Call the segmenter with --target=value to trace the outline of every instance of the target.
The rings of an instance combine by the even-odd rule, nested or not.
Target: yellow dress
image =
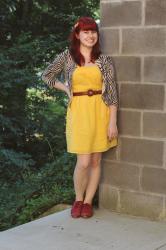
[[[118,139],[114,138],[110,141],[107,136],[108,125],[110,118],[110,109],[104,102],[101,97],[101,94],[91,96],[85,95],[72,97],[71,105],[69,105],[67,109],[66,120],[66,132],[67,152],[72,153],[84,154],[89,153],[106,151],[110,148],[116,146],[118,143]],[[77,66],[73,73],[72,78],[72,88],[73,92],[86,91],[89,89],[98,90],[102,90],[102,75],[100,69],[96,64],[92,66]]]

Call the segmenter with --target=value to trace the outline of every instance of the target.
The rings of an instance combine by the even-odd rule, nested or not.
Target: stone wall
[[[119,145],[103,153],[102,164],[102,172],[101,181],[99,185],[99,206],[114,211],[133,215],[146,217],[156,220],[166,220],[166,0],[103,0],[101,3],[101,23],[100,27],[102,47],[103,53],[111,55],[114,61],[120,101],[120,107],[118,111],[118,119]]]

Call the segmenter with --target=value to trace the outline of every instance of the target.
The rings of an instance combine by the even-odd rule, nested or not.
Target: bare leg
[[[101,160],[102,152],[96,152],[98,153],[93,153],[91,159],[90,174],[86,191],[86,195],[84,201],[84,203],[87,203],[92,204],[92,201],[98,186],[100,178],[101,170],[101,163],[100,165]]]
[[[74,172],[73,178],[74,182],[74,187],[76,195],[76,200],[83,201],[84,197],[84,193],[86,188],[89,176],[89,167],[91,156],[91,154],[77,154],[77,161],[76,166]]]

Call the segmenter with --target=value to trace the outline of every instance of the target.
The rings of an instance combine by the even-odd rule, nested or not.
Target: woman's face
[[[93,30],[81,30],[77,36],[77,39],[81,40],[80,41],[80,45],[84,46],[85,47],[90,47],[90,48],[94,46],[96,43],[98,39],[98,36],[97,31]]]

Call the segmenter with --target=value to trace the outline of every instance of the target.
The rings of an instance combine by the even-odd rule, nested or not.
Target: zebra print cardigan
[[[76,64],[73,59],[70,53],[68,48],[62,52],[57,55],[52,63],[49,64],[43,72],[42,75],[42,80],[51,87],[55,87],[58,75],[63,72],[65,77],[65,82],[64,84],[69,88],[71,96],[72,96],[72,74],[77,65]],[[119,108],[118,92],[117,85],[115,79],[115,75],[114,68],[111,56],[102,54],[100,54],[100,56],[95,60],[95,64],[98,65],[98,66],[102,73],[103,84],[102,85],[102,92],[101,96],[104,102],[107,106],[114,105],[118,106]],[[70,105],[72,97],[69,102],[68,105]]]

